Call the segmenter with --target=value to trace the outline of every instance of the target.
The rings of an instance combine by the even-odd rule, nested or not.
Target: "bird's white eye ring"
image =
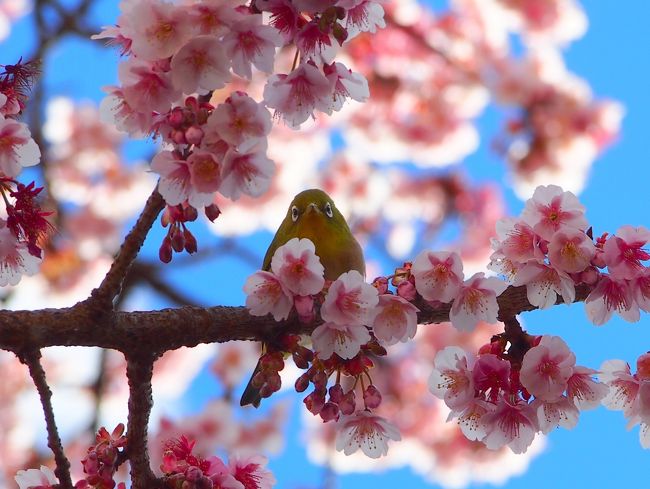
[[[327,202],[325,206],[325,212],[328,217],[333,217],[333,210],[331,205],[330,202]]]
[[[293,222],[296,222],[299,216],[299,212],[298,208],[294,205],[291,209],[291,214]]]

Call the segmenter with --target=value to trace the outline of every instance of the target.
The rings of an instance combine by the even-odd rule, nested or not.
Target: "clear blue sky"
[[[648,83],[650,76],[650,30],[647,25],[650,9],[649,2],[592,2],[584,2],[591,26],[585,37],[571,45],[565,54],[568,69],[588,80],[595,94],[616,99],[624,104],[626,111],[620,140],[596,162],[588,186],[581,196],[596,235],[606,230],[613,232],[622,224],[650,226],[648,191],[650,160],[650,91]],[[571,432],[557,430],[550,435],[545,453],[534,459],[527,474],[510,480],[506,488],[556,488],[575,487],[606,488],[648,485],[647,467],[650,462],[650,452],[642,450],[638,442],[638,427],[628,433],[622,413],[600,409],[582,415],[577,428]],[[582,305],[568,307],[557,307],[550,311],[529,313],[524,319],[530,332],[538,334],[561,334],[576,353],[579,364],[597,368],[604,359],[621,358],[633,362],[637,356],[650,348],[650,319],[644,316],[639,324],[628,324],[615,318],[599,329],[586,322]],[[103,96],[98,87],[116,82],[116,53],[70,38],[54,49],[46,62],[46,87],[49,95],[63,95],[79,100],[90,99],[98,102]],[[287,452],[271,463],[282,488],[317,487],[323,469],[310,466],[300,444],[298,405],[294,404],[291,412]],[[504,164],[489,151],[489,137],[499,125],[498,111],[488,110],[479,122],[482,141],[481,149],[467,160],[466,167],[473,179],[504,182]],[[408,469],[378,475],[342,476],[339,480],[339,488],[424,487],[426,482]],[[15,26],[11,37],[0,45],[0,63],[10,63],[33,50],[31,19],[23,19]],[[112,24],[117,15],[116,2],[102,1],[95,10],[99,25]],[[228,294],[220,297],[199,292],[206,303],[241,304],[244,299],[236,286]],[[222,260],[219,264],[226,276],[245,276],[251,271],[240,264]],[[197,403],[210,397],[210,380],[202,379],[196,383],[193,392]],[[245,245],[261,254],[271,237],[264,235],[241,240]],[[518,213],[522,205],[510,190],[506,190],[508,204],[512,213]],[[196,277],[214,281],[212,272],[195,266]],[[144,154],[145,147],[133,144],[130,155]],[[150,242],[159,242],[160,235],[158,231]],[[176,274],[174,278],[182,281],[188,277]]]

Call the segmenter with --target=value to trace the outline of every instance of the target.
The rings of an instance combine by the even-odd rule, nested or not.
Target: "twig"
[[[43,409],[47,428],[48,438],[48,446],[53,452],[56,464],[55,474],[59,481],[59,487],[62,489],[72,489],[72,482],[70,474],[70,464],[64,453],[54,416],[53,409],[51,401],[52,393],[47,383],[44,371],[40,362],[41,355],[40,350],[36,349],[22,351],[18,356],[21,362],[27,365],[31,377],[38,391]]]
[[[163,198],[158,192],[156,187],[148,199],[143,210],[134,226],[125,238],[121,247],[108,272],[99,287],[93,290],[89,300],[97,302],[103,309],[108,309],[113,300],[120,292],[122,284],[146,237],[148,232],[165,204]]]

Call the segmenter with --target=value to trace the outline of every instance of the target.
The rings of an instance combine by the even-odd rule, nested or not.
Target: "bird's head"
[[[287,226],[287,231],[294,235],[300,235],[305,236],[317,231],[322,230],[339,228],[348,229],[345,219],[335,206],[329,195],[320,189],[308,189],[296,195],[290,205],[285,218],[285,222]]]

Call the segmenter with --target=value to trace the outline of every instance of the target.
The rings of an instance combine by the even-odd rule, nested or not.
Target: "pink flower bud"
[[[213,222],[218,218],[221,213],[220,209],[219,208],[216,204],[209,204],[211,205],[205,207],[204,211],[207,218],[212,222]]]
[[[170,138],[174,143],[179,144],[186,144],[185,134],[183,131],[179,130],[172,130],[170,136]]]
[[[365,406],[370,409],[377,408],[381,403],[382,399],[381,395],[379,391],[375,386],[371,384],[371,385],[367,387],[363,393],[363,397]]]
[[[293,360],[295,364],[298,368],[305,369],[309,367],[309,362],[297,352],[294,352],[292,355]]]
[[[197,209],[189,205],[183,209],[183,220],[186,222],[192,222],[196,220],[198,216],[198,214]]]
[[[168,236],[165,236],[159,250],[159,258],[161,262],[166,263],[171,262],[172,258],[172,250],[171,241]]]
[[[188,229],[183,229],[183,236],[185,241],[185,245],[184,247],[187,252],[191,254],[196,252],[198,248],[197,240]]]
[[[413,283],[409,280],[400,283],[397,288],[397,294],[402,297],[408,301],[414,300],[416,295],[416,289]]]
[[[203,130],[195,126],[190,126],[185,132],[185,138],[189,144],[199,145],[203,137]]]
[[[308,387],[310,383],[310,381],[308,373],[304,373],[299,377],[298,378],[295,383],[295,390],[300,393],[305,391]]]
[[[638,357],[637,362],[637,375],[640,380],[644,381],[650,379],[650,352],[648,352]]]
[[[339,416],[339,406],[332,402],[326,402],[320,412],[320,415],[324,422],[327,422],[333,420],[338,420]]]
[[[310,322],[310,320],[314,318],[314,314],[313,309],[314,299],[311,295],[304,296],[294,296],[294,305],[299,316],[302,322],[305,323]]]
[[[356,401],[354,391],[350,390],[347,394],[344,395],[343,399],[339,403],[339,407],[342,414],[347,415],[354,413],[356,406]]]
[[[171,245],[175,252],[180,252],[184,250],[185,244],[185,240],[183,234],[180,230],[176,229],[173,233],[171,237]]]
[[[338,404],[343,399],[344,395],[343,390],[341,384],[336,384],[330,387],[329,392],[329,396],[331,401]]]
[[[303,401],[306,407],[311,413],[315,415],[319,414],[325,404],[325,400],[324,396],[320,395],[315,391],[305,397]]]

